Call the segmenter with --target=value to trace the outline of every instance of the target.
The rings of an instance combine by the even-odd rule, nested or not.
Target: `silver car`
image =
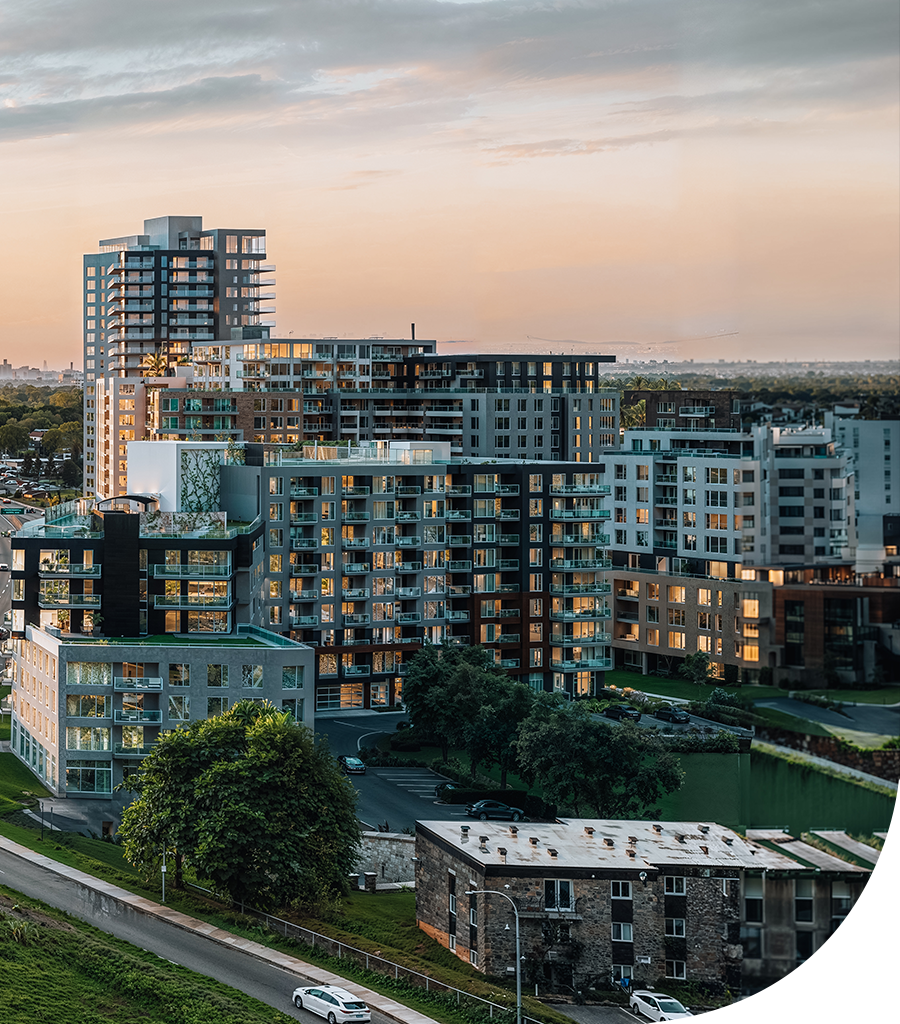
[[[633,1012],[638,1012],[651,1021],[669,1021],[685,1019],[694,1015],[677,1000],[663,993],[645,990],[639,990],[631,993],[630,1006]]]

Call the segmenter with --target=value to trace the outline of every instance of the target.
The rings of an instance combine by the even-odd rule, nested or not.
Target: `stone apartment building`
[[[490,889],[514,899],[518,912],[525,984],[560,993],[628,978],[635,987],[695,982],[714,989],[751,990],[781,978],[821,945],[854,903],[870,872],[779,833],[772,843],[768,833],[753,841],[717,824],[573,819],[547,824],[418,822],[416,836],[417,920],[421,929],[487,975],[503,976],[515,971],[515,919],[507,900],[492,894],[468,894]]]

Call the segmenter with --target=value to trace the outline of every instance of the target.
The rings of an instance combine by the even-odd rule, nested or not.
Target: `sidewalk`
[[[398,1024],[436,1024],[432,1019],[374,991],[320,968],[176,911],[48,858],[0,836],[0,850],[68,879],[89,890],[132,909],[246,954],[297,975],[298,984],[308,981],[313,984],[338,986],[346,989],[363,1000],[371,1007]]]

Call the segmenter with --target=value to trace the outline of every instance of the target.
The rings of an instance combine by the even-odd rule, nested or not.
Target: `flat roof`
[[[548,867],[579,869],[602,867],[615,870],[653,868],[661,866],[708,867],[743,869],[796,870],[806,867],[790,857],[744,838],[729,828],[715,823],[589,819],[566,819],[551,823],[521,823],[513,827],[504,822],[483,822],[472,818],[471,822],[419,821],[417,826],[457,849],[468,858],[485,866],[510,865],[532,867],[543,875]],[[839,861],[841,870],[853,870],[853,866]],[[469,829],[467,837],[461,832],[467,825]],[[481,836],[488,837],[484,845],[479,842]]]

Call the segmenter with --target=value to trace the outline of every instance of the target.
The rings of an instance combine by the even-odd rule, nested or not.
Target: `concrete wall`
[[[394,882],[411,882],[415,877],[415,836],[398,833],[362,832],[361,852],[356,868],[359,873],[373,872],[377,875],[376,884]]]
[[[739,999],[740,1009],[769,1024],[778,1024],[782,1022],[806,1021],[810,1024],[820,1021],[842,1021],[852,1024],[895,1024],[900,1014],[900,999],[829,999],[813,996],[808,998],[785,995],[742,995]]]

